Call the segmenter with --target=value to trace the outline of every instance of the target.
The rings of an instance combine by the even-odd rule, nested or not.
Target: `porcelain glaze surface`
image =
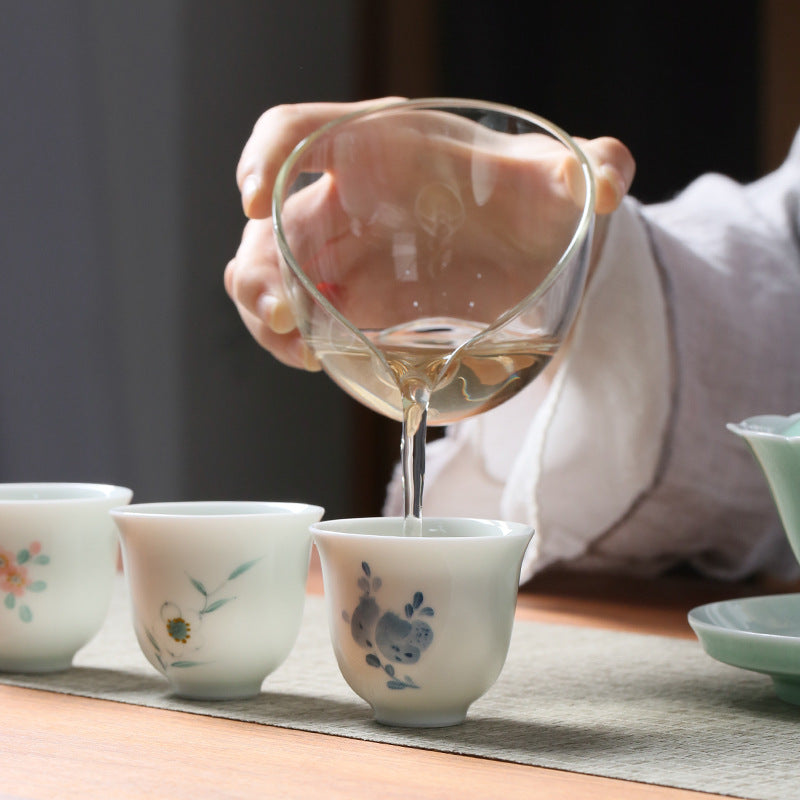
[[[28,483],[24,484],[0,484],[0,670],[16,672],[46,672],[68,669],[76,652],[93,638],[105,620],[111,597],[118,553],[117,536],[109,511],[130,501],[132,493],[128,488],[94,484],[56,483]]]
[[[425,519],[423,537],[404,537],[402,518],[377,518],[323,522],[311,527],[320,553],[331,637],[340,670],[351,688],[372,706],[377,721],[393,725],[427,727],[453,725],[463,721],[470,705],[490,688],[502,670],[510,643],[522,556],[533,534],[530,528],[521,524],[469,519]]]
[[[688,616],[689,622],[708,654],[721,662],[737,667],[769,675],[773,680],[777,694],[788,702],[800,704],[800,594],[786,594],[716,602],[693,609]]]
[[[113,512],[121,537],[126,578],[132,602],[137,639],[146,657],[168,680],[174,693],[190,698],[225,699],[257,695],[265,678],[285,660],[297,638],[303,610],[311,543],[310,525],[322,518],[322,507],[291,503],[208,502],[133,505]]]
[[[728,429],[746,440],[762,470],[769,486],[794,554],[800,562],[800,412],[790,416],[764,415],[751,417],[737,424],[728,424]]]

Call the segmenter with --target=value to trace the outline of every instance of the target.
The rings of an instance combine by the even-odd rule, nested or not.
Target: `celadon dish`
[[[688,620],[708,655],[723,663],[767,675],[772,678],[777,695],[786,702],[800,705],[800,594],[784,594],[722,601],[700,606],[689,612]]]

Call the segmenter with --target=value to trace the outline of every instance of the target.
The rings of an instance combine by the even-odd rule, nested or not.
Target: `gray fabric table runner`
[[[322,597],[309,596],[298,642],[286,662],[263,683],[261,696],[245,701],[205,702],[184,700],[170,695],[166,681],[149,665],[136,644],[124,583],[120,578],[108,618],[100,634],[77,655],[72,670],[50,675],[0,674],[1,682],[25,687],[342,736],[497,759],[531,765],[762,800],[800,799],[800,709],[776,699],[769,678],[722,665],[709,658],[696,641],[522,621],[516,622],[508,660],[495,686],[471,707],[466,723],[451,728],[420,730],[393,729],[372,722],[369,707],[350,690],[339,673],[329,639]]]

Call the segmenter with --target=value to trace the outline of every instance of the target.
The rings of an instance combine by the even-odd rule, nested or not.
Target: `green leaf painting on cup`
[[[205,643],[202,632],[203,621],[208,615],[216,613],[237,599],[232,583],[255,566],[262,558],[258,558],[242,563],[232,570],[224,581],[209,590],[207,583],[187,573],[187,579],[198,595],[197,606],[183,607],[169,600],[161,604],[158,623],[150,629],[145,628],[145,635],[154,659],[165,673],[171,669],[184,669],[203,665],[212,662],[202,659],[202,650]]]
[[[35,541],[14,553],[0,545],[0,593],[4,593],[3,607],[18,614],[20,620],[25,623],[30,623],[34,616],[27,597],[28,593],[40,593],[47,589],[46,581],[34,577],[33,572],[38,572],[38,567],[50,564],[50,557],[41,552],[41,543]]]

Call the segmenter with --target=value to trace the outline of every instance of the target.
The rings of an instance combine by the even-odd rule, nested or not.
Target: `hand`
[[[245,212],[249,217],[237,255],[226,268],[225,285],[253,337],[285,364],[312,369],[319,367],[300,337],[285,298],[279,267],[279,255],[272,234],[271,193],[279,168],[296,143],[324,123],[351,111],[376,104],[372,101],[350,105],[316,104],[275,107],[261,116],[244,150],[236,173]],[[540,280],[532,266],[538,260],[530,254],[545,241],[555,253],[564,246],[557,235],[560,227],[568,234],[583,197],[571,197],[577,183],[560,146],[554,148],[550,139],[534,135],[514,137],[512,151],[494,146],[507,136],[488,132],[485,150],[477,160],[478,167],[492,177],[493,192],[479,215],[468,206],[459,210],[475,218],[466,219],[470,240],[467,250],[472,259],[506,244],[495,236],[492,219],[520,218],[512,232],[514,249],[523,248],[526,258],[518,265],[509,259],[502,274],[486,284],[497,288],[488,299],[498,309],[508,308],[508,297],[521,297],[526,292],[515,284]],[[315,227],[302,224],[320,208],[346,208],[350,217],[374,214],[370,199],[376,187],[365,183],[366,177],[357,174],[353,181],[322,179],[291,198],[283,213],[284,224],[299,232]],[[397,207],[414,207],[402,195],[405,190],[417,191],[414,159],[407,158],[414,131],[392,125],[377,136],[353,144],[358,158],[387,165],[389,174],[382,175],[382,192],[388,185],[398,198]],[[597,214],[606,215],[618,207],[632,180],[635,166],[626,148],[614,138],[579,140],[594,168],[597,186]],[[368,308],[364,295],[379,296],[375,286],[374,251],[365,259],[363,242],[350,239],[343,220],[342,232],[329,231],[324,245],[339,248],[335,262],[346,266],[349,309],[340,309],[351,318],[358,308]],[[458,158],[458,143],[448,136],[449,163],[456,165],[442,186],[458,186],[470,179],[460,171],[475,170],[476,158]],[[553,264],[551,252],[534,253],[545,270]],[[320,241],[308,242],[308,258],[318,252]],[[431,112],[425,127],[440,125],[439,117]],[[299,250],[306,245],[300,232],[295,241]],[[603,222],[600,218],[596,240],[602,241]],[[539,230],[530,220],[541,219]]]

